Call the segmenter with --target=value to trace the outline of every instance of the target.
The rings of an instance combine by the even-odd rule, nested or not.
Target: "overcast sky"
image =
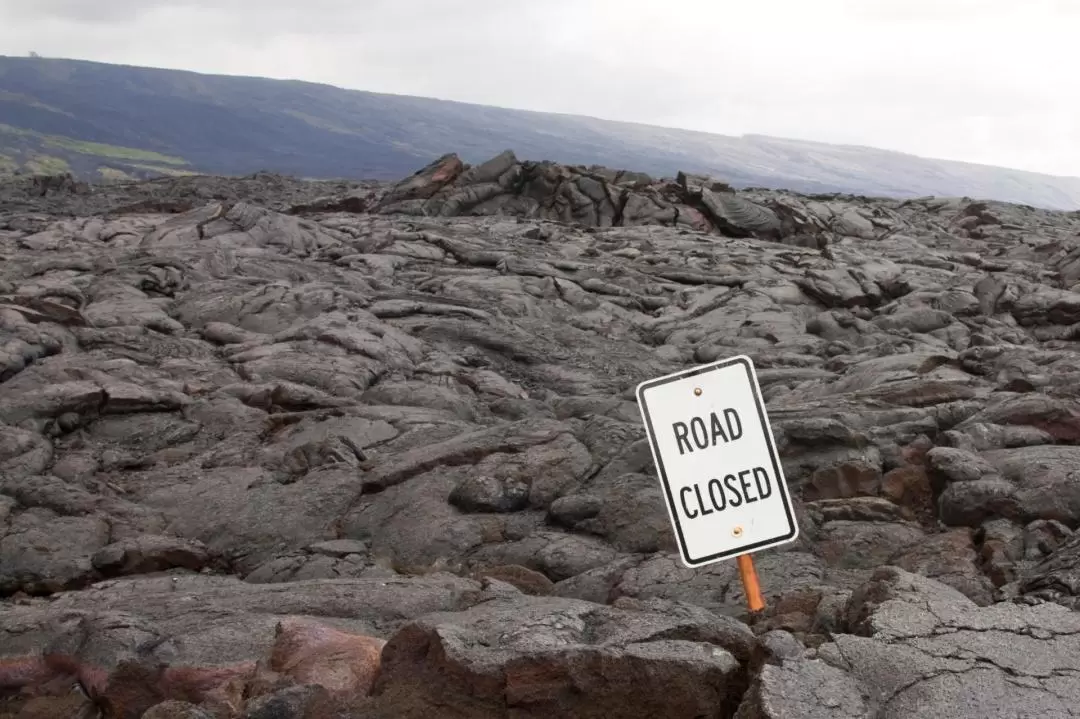
[[[0,0],[0,54],[64,57],[208,72],[311,80],[352,88],[593,116],[732,134],[750,133],[875,146],[929,156],[1080,176],[1080,96],[1075,85],[1080,61],[1080,0],[670,0],[258,0]]]

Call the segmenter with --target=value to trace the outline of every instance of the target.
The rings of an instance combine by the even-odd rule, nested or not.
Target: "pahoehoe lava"
[[[0,718],[31,717],[605,717],[853,718],[1080,716],[1080,215],[966,198],[888,199],[731,189],[718,180],[521,161],[509,152],[472,168],[449,154],[398,183],[310,182],[264,173],[244,178],[190,177],[90,186],[66,177],[17,176],[0,184]],[[680,564],[633,390],[640,381],[738,353],[754,359],[801,528],[799,541],[755,555],[768,606],[762,617],[747,617],[734,561],[690,571]]]

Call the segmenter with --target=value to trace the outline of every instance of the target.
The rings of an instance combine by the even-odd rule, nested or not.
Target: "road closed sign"
[[[798,535],[797,524],[752,361],[747,356],[737,356],[646,381],[637,387],[638,402],[684,564],[692,568],[794,541]]]

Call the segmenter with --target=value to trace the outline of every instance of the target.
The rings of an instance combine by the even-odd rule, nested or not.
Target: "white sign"
[[[799,532],[751,358],[741,355],[646,381],[637,386],[638,402],[684,564],[691,568],[794,541]]]

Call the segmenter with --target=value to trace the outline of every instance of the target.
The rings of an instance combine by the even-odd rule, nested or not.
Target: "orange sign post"
[[[763,611],[765,607],[765,603],[751,555],[745,554],[737,557],[738,568],[746,597],[749,610],[753,614]]]

